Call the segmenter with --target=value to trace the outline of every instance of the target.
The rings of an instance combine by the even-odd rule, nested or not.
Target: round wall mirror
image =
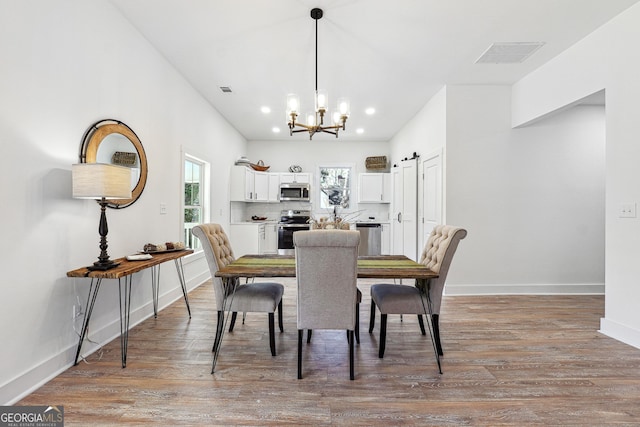
[[[146,184],[148,168],[146,155],[141,142],[133,130],[123,123],[116,120],[109,119],[99,121],[89,127],[83,138],[80,153],[80,163],[102,163],[113,164],[130,168],[132,179],[131,183],[132,195],[131,199],[108,200],[108,207],[118,209],[130,206],[139,198]]]

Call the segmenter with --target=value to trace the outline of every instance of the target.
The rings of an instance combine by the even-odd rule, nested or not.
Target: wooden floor
[[[239,321],[232,334],[226,334],[215,375],[210,375],[215,319],[212,285],[206,284],[190,293],[193,317],[189,322],[183,300],[179,301],[130,331],[127,369],[121,369],[119,339],[105,345],[102,360],[91,354],[87,362],[71,368],[17,404],[22,405],[64,405],[66,426],[83,425],[360,425],[367,426],[420,425],[491,426],[506,425],[576,425],[585,426],[617,424],[640,425],[640,351],[597,333],[604,312],[603,296],[511,296],[445,297],[441,319],[444,352],[442,376],[438,374],[430,338],[420,335],[415,316],[389,316],[387,351],[383,360],[377,357],[378,328],[368,335],[369,281],[361,281],[361,343],[356,349],[356,381],[349,381],[346,333],[338,331],[315,331],[311,344],[304,345],[303,380],[296,379],[297,338],[294,281],[285,278],[285,332],[276,336],[278,355],[272,358],[269,351],[266,314],[249,314],[245,326]]]

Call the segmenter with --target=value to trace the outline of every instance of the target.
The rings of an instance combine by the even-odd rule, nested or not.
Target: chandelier
[[[315,91],[314,95],[315,101],[315,113],[310,113],[306,114],[305,123],[300,123],[296,121],[299,114],[300,103],[298,95],[294,94],[287,95],[287,118],[291,137],[294,133],[303,132],[308,132],[311,140],[314,134],[323,132],[332,134],[338,137],[338,133],[340,129],[345,130],[346,121],[350,114],[350,108],[348,98],[338,98],[337,107],[331,116],[332,124],[328,125],[324,124],[325,116],[329,116],[328,107],[328,95],[326,90],[318,90],[318,20],[322,18],[323,14],[322,9],[314,8],[310,14],[315,21]]]

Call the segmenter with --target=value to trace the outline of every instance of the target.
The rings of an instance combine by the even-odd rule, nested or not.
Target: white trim
[[[469,284],[447,284],[445,287],[445,295],[451,296],[474,295],[574,295],[604,295],[605,291],[605,287],[604,283],[574,283],[570,284]]]
[[[640,349],[640,331],[606,318],[601,318],[600,328],[599,332],[612,338],[634,347]]]
[[[32,368],[16,376],[11,380],[0,386],[0,405],[12,405],[33,392],[52,379],[73,366],[77,346],[77,342],[71,346],[48,358]],[[119,318],[97,330],[90,330],[89,339],[100,344],[93,344],[87,340],[83,343],[82,356],[86,357],[120,336],[120,322]],[[153,301],[148,302],[130,313],[130,330],[143,321],[153,316]],[[158,303],[159,311],[179,300],[183,299],[182,287],[178,286],[159,296]],[[188,292],[207,282],[211,278],[208,270],[199,274],[187,283]],[[187,315],[186,306],[184,315]]]

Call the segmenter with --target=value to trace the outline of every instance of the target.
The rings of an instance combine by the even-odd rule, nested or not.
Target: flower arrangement
[[[337,206],[334,206],[333,212],[328,216],[324,216],[317,219],[312,216],[309,221],[312,229],[329,229],[348,230],[351,228],[351,224],[352,220],[359,215],[359,211],[351,213],[342,217],[337,214]]]

